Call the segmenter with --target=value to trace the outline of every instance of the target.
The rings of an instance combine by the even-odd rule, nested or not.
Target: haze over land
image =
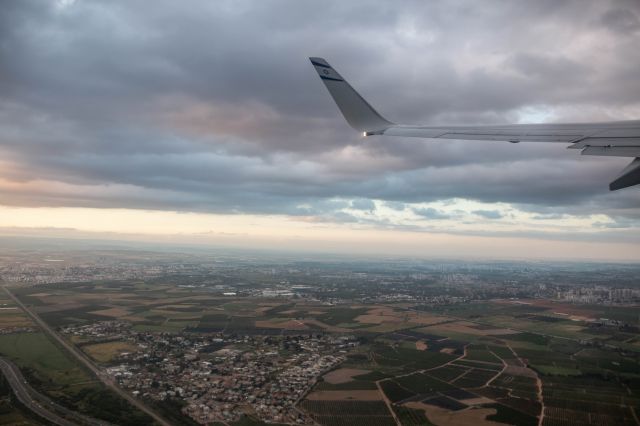
[[[100,424],[96,418],[115,424],[140,426],[153,423],[183,425],[224,423],[235,426],[281,424],[413,426],[486,425],[636,425],[640,393],[639,264],[580,262],[466,261],[347,257],[185,248],[160,250],[137,244],[135,251],[93,241],[15,240],[13,246],[0,251],[0,366],[24,376],[8,383],[0,375],[0,425],[35,418],[33,412],[46,407],[45,418],[91,416],[88,424]],[[7,397],[12,389],[31,395],[24,407]]]
[[[297,2],[193,2],[187,7],[169,1],[147,2],[4,1],[0,18],[0,51],[3,59],[0,106],[0,234],[148,240],[255,247],[422,255],[640,260],[640,193],[638,187],[611,193],[606,186],[628,160],[585,158],[559,144],[506,144],[486,142],[427,141],[398,138],[360,138],[345,123],[305,58],[313,55],[324,56],[389,119],[402,122],[485,124],[512,122],[608,121],[639,118],[640,7],[637,1],[439,2]]]

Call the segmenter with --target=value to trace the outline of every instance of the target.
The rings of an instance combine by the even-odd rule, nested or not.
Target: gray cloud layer
[[[305,57],[325,56],[377,107],[395,121],[434,123],[497,123],[550,114],[553,121],[579,121],[639,118],[640,4],[636,1],[524,1],[502,2],[229,1],[179,3],[171,1],[62,2],[7,0],[0,11],[0,155],[9,164],[0,177],[12,182],[53,181],[70,185],[13,190],[0,186],[2,204],[152,208],[170,210],[314,215],[345,207],[327,199],[354,198],[352,208],[371,210],[373,198],[396,203],[431,201],[459,197],[482,201],[515,203],[544,215],[607,213],[625,223],[639,217],[640,195],[637,188],[608,194],[607,184],[628,161],[621,159],[582,158],[560,145],[445,142],[384,138],[361,139],[347,127]],[[428,209],[418,213],[427,217],[439,214]],[[491,211],[477,214],[498,219]]]

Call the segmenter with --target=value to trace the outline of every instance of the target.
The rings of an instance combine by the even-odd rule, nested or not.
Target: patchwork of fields
[[[330,385],[331,389],[369,389],[374,383],[387,403],[387,410],[398,423],[410,425],[435,424],[484,425],[499,423],[521,425],[544,425],[638,425],[637,412],[640,407],[640,367],[638,354],[612,345],[633,337],[616,330],[594,329],[588,322],[568,319],[535,306],[513,305],[497,302],[493,310],[491,303],[480,306],[456,307],[454,315],[442,309],[437,310],[439,322],[425,327],[410,326],[373,336],[366,351],[362,347],[359,354],[353,354],[342,367],[366,369],[368,373],[351,377],[350,381]],[[351,400],[335,398],[335,408],[325,404],[323,416],[316,419],[323,424],[340,424],[339,414]],[[320,381],[315,389],[328,389],[327,381]],[[565,337],[575,332],[577,336],[572,339]],[[511,315],[514,321],[506,320]]]
[[[319,380],[312,391],[297,405],[319,423],[326,425],[363,425],[494,424],[541,425],[637,425],[640,408],[640,352],[638,328],[601,327],[588,319],[600,317],[604,311],[601,307],[575,307],[552,303],[517,303],[503,300],[435,307],[406,304],[334,305],[302,299],[224,297],[202,289],[184,288],[165,283],[120,282],[50,285],[46,291],[24,288],[16,291],[20,298],[54,328],[116,319],[132,323],[135,330],[156,332],[213,333],[235,335],[292,336],[298,334],[347,334],[357,336],[362,344],[347,354],[347,361]],[[57,383],[60,397],[95,384],[78,368],[68,364],[64,357],[43,355],[57,352],[40,333],[0,336],[2,352],[31,370],[39,381]],[[105,366],[115,363],[122,352],[137,350],[125,341],[73,341],[98,363]],[[30,321],[19,312],[0,312],[0,324],[30,325]],[[609,318],[629,318],[629,311],[607,306]]]

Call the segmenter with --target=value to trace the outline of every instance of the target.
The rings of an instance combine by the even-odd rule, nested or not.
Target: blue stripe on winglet
[[[339,81],[341,82],[345,80],[337,78],[336,78],[320,75],[320,78],[326,80]]]
[[[318,66],[331,69],[332,68],[328,65],[316,62],[312,60],[311,59],[312,64]]]

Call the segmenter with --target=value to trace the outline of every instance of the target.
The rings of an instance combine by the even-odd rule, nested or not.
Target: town
[[[118,384],[135,395],[156,400],[177,399],[184,405],[182,412],[202,424],[218,421],[234,421],[249,413],[269,422],[307,424],[312,420],[294,406],[313,387],[319,377],[344,361],[348,349],[358,345],[356,337],[306,334],[291,336],[239,336],[183,334],[139,332],[133,331],[130,324],[116,321],[108,321],[82,326],[63,327],[62,333],[82,340],[85,345],[115,341],[132,342],[132,352],[121,353],[113,361],[116,365],[106,369],[108,375],[117,380]]]

